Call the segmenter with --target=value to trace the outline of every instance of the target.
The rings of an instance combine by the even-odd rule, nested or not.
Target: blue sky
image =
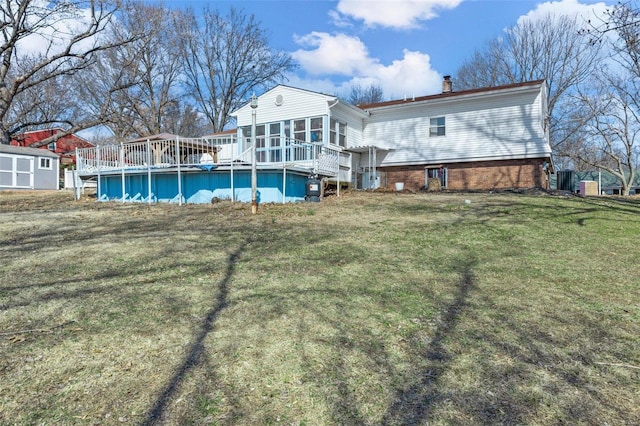
[[[289,52],[300,66],[289,78],[287,84],[298,87],[330,94],[347,94],[351,85],[357,82],[363,86],[373,83],[381,86],[387,99],[436,93],[441,89],[442,75],[454,75],[464,60],[487,41],[501,35],[505,28],[515,25],[519,19],[533,19],[547,12],[574,14],[592,18],[606,7],[606,2],[587,0],[532,1],[526,0],[262,0],[209,1],[205,0],[165,0],[165,4],[172,7],[191,7],[198,12],[205,4],[225,12],[232,5],[256,16],[270,35],[270,43],[273,48]]]

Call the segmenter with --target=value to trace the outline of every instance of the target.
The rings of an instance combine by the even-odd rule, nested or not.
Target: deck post
[[[76,146],[75,151],[76,166],[72,169],[73,182],[74,190],[74,200],[76,201],[80,199],[80,192],[78,185],[78,171],[77,173],[79,158],[78,153],[78,149]],[[65,181],[66,179],[66,174],[65,176]]]
[[[147,167],[148,189],[148,204],[151,204],[152,201],[151,196],[152,192],[151,173],[151,164],[152,160],[150,144],[150,140],[148,138],[146,142],[147,154]]]
[[[101,173],[100,168],[101,170],[100,149],[100,145],[96,145],[96,156],[97,178],[97,201],[101,200]]]
[[[337,196],[339,199],[340,195],[340,166],[341,154],[342,153],[338,152],[337,157],[338,162],[337,173]]]
[[[231,148],[231,152],[230,175],[230,183],[231,197],[231,201],[234,202],[235,200],[235,196],[234,191],[235,193],[234,186],[234,168],[233,163],[234,165],[234,161],[233,144]],[[240,146],[239,143],[238,146]]]
[[[283,163],[283,192],[282,190],[283,198],[282,203],[285,204],[286,202],[286,165],[287,164]]]
[[[256,140],[256,110],[258,106],[258,99],[255,94],[251,96],[251,101],[250,105],[252,110],[252,156],[251,179],[252,195],[251,208],[252,214],[256,214],[258,210],[257,193],[257,168],[256,163],[257,163]]]
[[[174,157],[177,163],[177,177],[178,183],[177,181],[178,187],[178,203],[181,207],[182,203],[182,196],[181,173],[181,169],[180,164],[181,160],[180,157],[179,136],[176,136],[176,152],[175,157]]]
[[[121,169],[121,175],[122,197],[122,203],[126,202],[125,201],[126,181],[125,177],[124,158],[124,152],[123,143],[121,142],[120,144],[119,157]]]

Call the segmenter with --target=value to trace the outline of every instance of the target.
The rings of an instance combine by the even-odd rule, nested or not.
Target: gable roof
[[[124,143],[143,142],[148,140],[152,141],[169,140],[174,140],[177,138],[188,139],[179,135],[168,133],[158,133],[160,134],[151,135],[138,138],[134,139],[124,142]]]
[[[39,142],[45,139],[56,135],[57,134],[65,132],[65,130],[61,128],[50,128],[48,129],[42,129],[25,132],[14,136],[13,140],[25,146],[30,146],[31,144]],[[95,145],[87,140],[73,133],[58,137],[60,138],[55,142],[60,142],[65,139],[72,139],[77,145],[87,145],[81,147],[90,147]]]
[[[44,149],[40,148],[34,148],[18,146],[2,144],[0,144],[0,153],[4,153],[20,155],[25,155],[45,157],[55,158],[59,158],[59,155],[48,150],[44,146]]]
[[[234,135],[237,134],[237,128],[232,128],[234,129],[230,129],[215,133],[203,136],[203,138],[212,138],[222,136]]]
[[[537,80],[533,81],[497,86],[472,89],[460,91],[455,91],[424,96],[398,100],[394,100],[370,104],[358,105],[357,107],[361,109],[366,110],[385,107],[399,105],[410,104],[418,102],[453,98],[477,94],[506,91],[519,88],[532,88],[544,84],[544,80]]]

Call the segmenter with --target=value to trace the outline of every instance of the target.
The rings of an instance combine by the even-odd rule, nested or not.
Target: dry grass
[[[349,194],[317,204],[265,205],[252,217],[249,206],[224,202],[212,205],[139,205],[72,201],[69,193],[0,193],[0,424],[427,424],[640,424],[640,265],[639,261],[640,199],[585,199],[513,194]]]

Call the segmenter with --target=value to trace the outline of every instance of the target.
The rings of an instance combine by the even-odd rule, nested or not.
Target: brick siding
[[[536,159],[491,161],[461,163],[441,164],[448,169],[448,184],[446,189],[453,190],[485,190],[515,188],[548,188],[548,181],[542,169],[543,158]],[[382,185],[389,189],[394,189],[396,182],[403,182],[406,189],[417,191],[425,188],[425,169],[432,166],[416,166],[384,167],[377,168],[383,174]]]

